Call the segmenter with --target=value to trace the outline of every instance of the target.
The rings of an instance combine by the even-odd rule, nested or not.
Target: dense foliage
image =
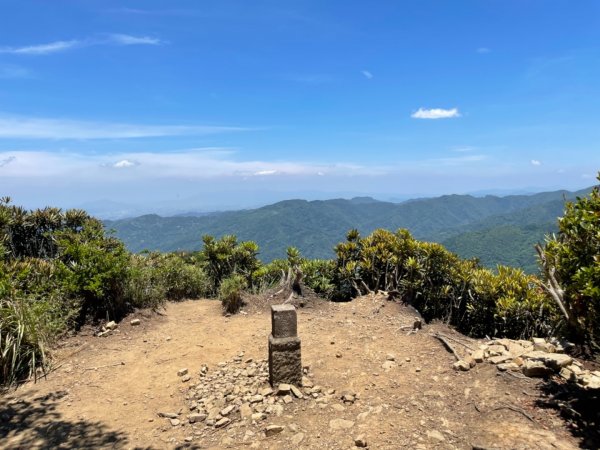
[[[86,320],[105,319],[118,319],[134,307],[158,307],[168,299],[176,300],[187,297],[198,297],[206,295],[211,287],[201,263],[173,254],[132,255],[125,248],[122,242],[106,232],[101,222],[78,210],[62,211],[56,208],[28,211],[10,204],[10,199],[4,197],[0,202],[0,384],[36,374],[36,367],[45,368],[49,347],[57,337],[82,325]]]
[[[347,241],[337,245],[336,297],[342,298],[377,290],[393,291],[404,301],[416,307],[427,320],[440,319],[455,325],[463,332],[476,336],[528,337],[537,334],[547,334],[551,329],[555,312],[553,306],[544,294],[535,278],[518,269],[499,266],[496,272],[480,267],[476,261],[461,259],[439,244],[416,241],[406,229],[393,233],[386,230],[377,230],[363,239],[355,229],[347,234]]]
[[[543,269],[544,286],[559,307],[565,319],[565,332],[571,338],[597,354],[600,350],[600,190],[596,186],[588,196],[579,198],[574,202],[567,203],[564,215],[559,220],[559,233],[547,239],[544,247],[537,247]],[[597,179],[600,181],[600,172]]]

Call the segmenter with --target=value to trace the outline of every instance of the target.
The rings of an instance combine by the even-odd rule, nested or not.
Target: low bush
[[[47,365],[49,355],[48,350],[58,337],[68,329],[79,308],[78,300],[65,298],[65,293],[60,284],[54,266],[42,260],[27,259],[18,261],[0,262],[0,385],[6,384],[32,376],[37,376],[36,368],[41,367],[43,371]]]
[[[219,290],[219,298],[221,301],[224,312],[233,314],[239,311],[243,304],[242,294],[247,285],[243,276],[237,274],[224,279],[221,283]]]

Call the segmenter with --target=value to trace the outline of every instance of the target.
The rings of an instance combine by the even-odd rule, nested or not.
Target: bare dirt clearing
[[[437,331],[460,337],[442,324],[426,325],[419,333],[409,335],[399,327],[412,323],[413,314],[409,309],[377,297],[366,296],[349,303],[323,303],[298,310],[298,330],[302,343],[303,365],[309,366],[311,382],[335,393],[320,401],[295,398],[280,415],[270,414],[257,422],[240,420],[239,413],[222,429],[209,429],[205,424],[188,424],[187,392],[204,364],[211,372],[244,353],[243,359],[264,360],[267,355],[267,341],[271,325],[268,309],[223,318],[217,301],[189,301],[168,304],[164,316],[141,317],[141,326],[131,326],[128,319],[119,325],[120,333],[105,337],[80,336],[67,340],[57,354],[58,368],[36,384],[29,383],[0,398],[0,446],[4,448],[244,448],[277,449],[302,448],[355,448],[355,437],[362,435],[371,449],[427,448],[545,448],[572,449],[580,445],[554,410],[535,407],[541,393],[537,380],[515,378],[497,371],[492,364],[479,364],[467,373],[452,370],[455,359],[430,333]],[[342,402],[338,394],[348,391],[359,395],[354,403]],[[167,411],[179,413],[175,426],[157,413]],[[263,431],[270,425],[282,425],[282,430],[267,438]],[[192,380],[183,382],[177,371],[188,367]]]

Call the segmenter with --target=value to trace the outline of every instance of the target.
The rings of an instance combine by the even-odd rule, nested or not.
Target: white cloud
[[[461,116],[457,108],[447,109],[436,108],[430,109],[420,108],[410,116],[413,118],[418,119],[436,119],[455,118]]]
[[[78,48],[88,47],[98,45],[118,45],[122,46],[139,45],[160,45],[165,42],[155,37],[145,36],[136,36],[116,33],[106,35],[102,38],[96,38],[76,39],[65,41],[55,41],[51,43],[17,47],[0,47],[0,54],[3,53],[19,55],[45,55],[57,53]]]
[[[82,45],[82,42],[78,40],[71,40],[67,41],[56,41],[51,43],[18,47],[0,47],[0,53],[5,53],[21,55],[45,55],[64,51],[75,48]]]
[[[6,116],[0,115],[0,138],[29,139],[120,139],[150,137],[189,135],[204,135],[230,132],[247,131],[251,129],[238,127],[189,125],[149,125],[118,123],[83,121],[64,119],[36,118],[17,116]]]
[[[137,163],[131,161],[126,159],[122,160],[121,160],[113,164],[112,167],[117,168],[127,168],[132,167],[137,165]]]
[[[160,45],[164,42],[159,39],[147,36],[134,36],[126,34],[109,34],[109,40],[115,44],[124,45]]]
[[[254,173],[254,175],[259,176],[265,176],[277,174],[277,171],[275,170],[262,170]]]
[[[533,159],[529,162],[534,166],[538,166],[542,165],[542,162],[538,160]]]
[[[490,49],[486,47],[480,47],[476,49],[476,52],[480,54],[486,54],[491,52],[491,49]]]
[[[370,71],[366,70],[362,70],[361,73],[368,79],[373,79],[373,75]]]

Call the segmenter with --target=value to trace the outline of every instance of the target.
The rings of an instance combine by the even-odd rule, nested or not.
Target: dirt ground
[[[540,381],[501,374],[490,364],[480,364],[467,373],[452,370],[454,358],[431,334],[437,332],[466,339],[441,324],[426,325],[418,332],[410,335],[399,327],[412,323],[413,311],[383,298],[365,296],[348,303],[326,303],[297,310],[303,365],[310,367],[311,381],[328,389],[359,394],[359,399],[352,404],[334,403],[322,405],[296,398],[280,417],[270,416],[254,426],[238,420],[223,429],[206,431],[206,426],[186,424],[172,426],[168,419],[158,417],[158,411],[175,411],[187,415],[185,395],[188,389],[176,372],[185,367],[196,377],[203,364],[212,369],[244,352],[245,358],[266,359],[271,315],[267,309],[223,317],[219,302],[206,300],[169,303],[163,315],[133,315],[119,325],[119,333],[107,337],[79,336],[66,340],[56,354],[57,368],[38,383],[28,383],[0,398],[0,448],[171,448],[354,449],[356,436],[363,434],[370,449],[456,448],[461,449],[572,449],[582,445],[555,410],[536,407],[542,393]],[[282,432],[267,438],[261,430],[272,424],[285,426]],[[332,419],[346,419],[348,428],[338,430],[329,426]],[[242,428],[253,430],[252,439],[238,439]],[[393,356],[397,365],[386,370],[382,365]],[[130,326],[130,319],[141,318],[141,326]]]

